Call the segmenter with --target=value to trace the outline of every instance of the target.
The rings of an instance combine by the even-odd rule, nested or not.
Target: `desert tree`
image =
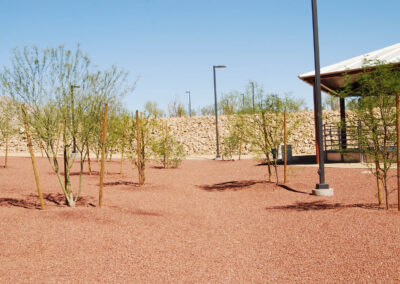
[[[275,94],[269,94],[263,97],[262,103],[261,103],[255,108],[256,113],[249,116],[246,125],[246,136],[251,146],[253,152],[260,157],[264,156],[266,162],[268,167],[268,181],[272,181],[272,171],[271,166],[273,166],[275,173],[276,183],[279,183],[278,168],[278,151],[280,146],[284,140],[284,114],[285,108],[289,113],[289,119],[290,123],[287,129],[287,135],[289,138],[298,126],[299,122],[294,115],[290,115],[290,113],[298,110],[299,106],[295,99],[288,96],[282,98]]]
[[[237,113],[227,116],[227,121],[226,126],[228,134],[227,136],[223,137],[222,142],[222,158],[229,160],[233,158],[233,155],[239,155],[239,160],[241,159],[242,151],[242,145],[249,142],[246,138],[246,127],[249,120],[249,116],[239,111]]]
[[[66,151],[71,146],[70,139],[73,135],[74,128],[71,122],[71,108],[72,102],[70,94],[70,89],[72,85],[80,84],[87,73],[89,63],[89,59],[81,51],[78,47],[74,52],[66,49],[62,46],[55,48],[40,50],[36,47],[25,47],[21,50],[15,48],[11,67],[3,69],[2,76],[2,83],[7,89],[9,95],[16,101],[26,105],[27,112],[27,122],[31,129],[33,139],[42,146],[53,169],[56,173],[68,205],[74,206],[76,201],[73,196],[70,185],[68,172],[72,165],[70,156],[66,157]],[[59,164],[57,159],[56,144],[58,130],[60,124],[63,124],[63,133],[65,178],[62,182]]]
[[[20,125],[16,119],[18,111],[18,107],[13,100],[8,97],[1,97],[0,102],[0,143],[4,145],[5,149],[5,153],[4,166],[6,169],[8,158],[9,140],[17,134],[18,134],[21,125]]]
[[[79,47],[72,51],[60,46],[41,50],[36,47],[25,47],[21,50],[15,48],[11,68],[5,68],[1,74],[1,80],[10,97],[19,103],[25,104],[28,124],[32,132],[32,138],[43,147],[47,158],[58,179],[60,185],[65,196],[67,205],[74,207],[81,191],[81,177],[78,193],[74,195],[70,180],[70,171],[77,155],[71,155],[75,146],[81,154],[81,161],[84,160],[84,147],[97,130],[95,126],[98,122],[94,118],[99,116],[104,101],[108,100],[113,102],[117,99],[112,90],[119,90],[123,80],[118,74],[125,74],[114,67],[106,71],[99,71],[91,73],[89,69],[90,61],[87,55],[82,52]],[[64,172],[64,180],[61,176],[60,165],[57,158],[60,128],[61,125]],[[74,92],[74,86],[81,87]],[[83,169],[81,165],[80,178]]]
[[[187,116],[187,112],[185,108],[185,106],[177,96],[176,98],[175,98],[169,102],[168,107],[168,112],[170,117],[182,117]]]
[[[242,107],[241,102],[241,95],[236,91],[231,91],[230,93],[226,94],[222,94],[218,101],[218,110],[220,114],[225,115],[232,115],[238,112],[241,108]]]
[[[174,138],[174,136],[170,134],[169,128],[166,120],[164,124],[159,124],[161,135],[159,135],[159,139],[155,138],[152,145],[152,152],[156,159],[158,159],[165,169],[170,167],[175,168],[179,166],[179,164],[186,158],[185,150],[182,144]]]
[[[126,146],[126,152],[127,156],[132,162],[136,167],[138,171],[138,185],[140,186],[145,184],[146,180],[146,166],[147,162],[151,157],[152,153],[151,148],[155,138],[155,129],[157,129],[159,124],[158,120],[153,118],[148,115],[144,115],[138,111],[135,113],[130,113],[129,118],[125,126],[127,130],[126,135],[127,135]]]
[[[110,121],[110,136],[113,137],[108,143],[112,143],[114,147],[118,150],[121,155],[120,166],[120,175],[123,171],[123,164],[125,156],[129,141],[129,126],[131,122],[130,120],[131,118],[130,114],[128,110],[123,108],[119,108],[117,113]]]
[[[200,111],[201,115],[204,116],[210,116],[215,115],[215,109],[213,105],[208,105],[203,107],[202,107]]]
[[[330,95],[325,95],[323,101],[323,108],[329,110],[335,110],[335,111],[339,110],[339,97]]]
[[[155,118],[160,118],[165,116],[165,113],[163,109],[161,109],[156,101],[147,101],[144,106],[144,113],[149,116]]]
[[[348,122],[350,127],[346,128],[350,136],[358,138],[360,148],[367,162],[368,167],[375,176],[377,180],[378,200],[379,205],[383,204],[381,188],[383,186],[385,197],[386,209],[389,209],[389,190],[388,186],[389,172],[393,162],[396,158],[395,148],[397,144],[396,141],[396,94],[400,93],[400,71],[393,65],[380,61],[364,61],[363,71],[359,76],[356,83],[350,76],[346,76],[346,84],[340,95],[344,97],[353,96],[358,96],[353,101],[352,107],[354,119]]]

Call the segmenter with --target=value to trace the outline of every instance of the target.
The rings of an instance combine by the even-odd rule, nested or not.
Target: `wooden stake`
[[[287,181],[287,112],[285,107],[284,114],[284,183],[288,182]]]
[[[166,168],[169,168],[169,161],[168,154],[169,156],[168,149],[168,126],[167,121],[166,119],[165,126],[166,137],[165,150],[165,157],[166,161],[165,159]]]
[[[140,128],[142,132],[141,139],[141,176],[141,185],[144,185],[145,183],[145,164],[144,166],[145,159],[145,155],[144,151],[145,151],[144,147],[145,143],[144,145],[143,125],[143,114],[144,113],[140,112]]]
[[[43,197],[39,180],[39,178],[36,166],[35,158],[33,150],[31,138],[29,132],[29,128],[27,120],[25,106],[21,104],[21,108],[24,121],[25,128],[27,139],[27,145],[30,153],[36,184],[38,193],[40,201],[41,209],[45,211],[44,201]]]
[[[108,109],[108,105],[106,102],[105,106],[104,119],[103,125],[102,138],[101,143],[102,141],[102,147],[101,152],[102,150],[101,160],[100,179],[99,198],[99,205],[100,209],[102,207],[103,187],[104,176],[104,172],[105,150],[106,134],[107,128],[107,121]]]
[[[141,155],[140,130],[139,113],[137,109],[136,111],[136,115],[137,135],[137,158],[138,176],[138,181],[139,187],[142,183],[141,182]]]
[[[8,154],[8,150],[9,134],[9,119],[7,116],[6,121],[6,140],[5,157],[5,161],[4,168],[8,167],[7,166]]]
[[[400,211],[400,151],[399,147],[400,143],[400,97],[399,99],[400,94],[398,92],[396,95],[396,116],[397,144],[397,177],[398,197],[398,211]]]

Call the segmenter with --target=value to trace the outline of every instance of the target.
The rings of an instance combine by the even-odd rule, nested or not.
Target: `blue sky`
[[[115,64],[128,71],[132,82],[140,77],[134,92],[125,99],[126,105],[131,110],[141,108],[147,100],[156,100],[165,110],[171,99],[178,97],[186,103],[185,91],[189,90],[192,94],[192,105],[194,109],[213,103],[212,65],[224,64],[229,68],[217,70],[217,85],[219,94],[236,90],[242,92],[249,81],[253,80],[262,85],[267,93],[274,92],[281,94],[290,93],[294,96],[303,98],[312,109],[312,88],[298,79],[297,75],[314,70],[312,33],[311,0],[249,0],[245,1],[227,0],[145,0],[139,1],[65,0],[0,0],[0,65],[9,65],[13,48],[34,45],[44,48],[63,44],[72,49],[78,43],[99,67],[107,67]],[[400,0],[375,1],[363,0],[318,0],[321,66],[327,65],[399,42]]]

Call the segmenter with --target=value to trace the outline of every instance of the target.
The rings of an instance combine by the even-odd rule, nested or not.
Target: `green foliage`
[[[323,109],[330,110],[339,110],[339,97],[334,96],[330,95],[325,95],[323,101],[323,106],[322,104]]]
[[[104,109],[104,104],[107,102],[111,111],[117,107],[122,96],[133,88],[126,85],[126,72],[119,70],[114,66],[109,69],[90,72],[90,59],[78,48],[73,51],[60,47],[40,50],[36,47],[26,47],[22,50],[15,49],[11,68],[5,68],[0,77],[5,92],[16,102],[25,104],[27,111],[27,118],[34,142],[42,146],[51,165],[57,176],[68,205],[73,207],[80,196],[82,183],[83,163],[87,154],[86,150],[90,144],[94,147],[101,145],[100,140]],[[70,182],[70,171],[76,156],[71,154],[74,144],[80,154],[80,175],[78,191],[74,197]],[[62,127],[63,154],[65,167],[64,182],[61,177],[60,168],[57,158],[57,148],[58,134]]]
[[[169,116],[172,117],[180,117],[187,116],[187,113],[184,104],[177,98],[173,99],[175,100],[170,101],[169,105],[168,103],[168,108]]]
[[[152,146],[152,151],[154,155],[159,161],[163,166],[165,168],[171,167],[174,168],[178,167],[180,163],[184,160],[186,156],[184,148],[182,144],[175,140],[172,135],[165,136],[167,135],[163,135],[163,137],[159,139],[155,140]]]
[[[241,108],[240,95],[237,91],[233,91],[228,94],[222,94],[218,104],[218,110],[219,114],[224,115],[231,115],[238,112],[239,109]]]
[[[204,116],[210,116],[215,115],[215,107],[213,105],[209,105],[209,106],[202,107],[201,110],[201,115]]]
[[[273,149],[279,149],[280,144],[282,144],[284,139],[283,133],[284,125],[284,111],[290,112],[294,112],[300,109],[302,102],[287,96],[282,98],[275,94],[270,94],[264,95],[262,89],[258,87],[258,98],[260,103],[253,108],[252,105],[244,104],[244,107],[238,110],[236,114],[229,117],[228,128],[229,126],[229,136],[223,139],[223,152],[225,157],[230,158],[232,155],[241,151],[241,145],[245,143],[250,144],[251,150],[259,158],[263,157],[267,161],[268,167],[269,180],[271,181],[271,170],[270,165],[274,165],[276,177],[278,183],[277,159],[272,159],[272,153]],[[289,138],[300,122],[293,116],[288,116],[287,134]]]
[[[237,154],[239,152],[240,138],[236,133],[231,133],[228,137],[224,137],[223,139],[222,150],[222,157],[225,161],[225,159],[229,160],[233,158],[233,155]]]
[[[18,121],[15,120],[15,119],[17,112],[17,106],[14,101],[13,102],[10,98],[4,97],[0,97],[0,144],[4,144],[6,139],[16,135],[19,131],[19,126]]]
[[[386,201],[386,208],[389,209],[388,192],[388,173],[397,154],[393,153],[396,145],[396,110],[395,98],[396,94],[400,93],[400,72],[395,66],[378,61],[378,62],[365,61],[363,71],[358,78],[356,83],[350,76],[347,76],[345,87],[340,96],[359,96],[358,100],[353,105],[354,120],[348,122],[351,127],[347,128],[350,136],[358,138],[360,148],[367,160],[375,162],[368,165],[371,171],[383,185],[385,191]],[[379,188],[378,186],[378,193],[379,203],[381,203]],[[371,63],[376,66],[372,71],[370,67]]]
[[[160,108],[159,107],[157,102],[155,101],[147,101],[144,108],[145,110],[145,114],[150,116],[151,117],[156,118],[160,118],[165,116],[165,112]]]

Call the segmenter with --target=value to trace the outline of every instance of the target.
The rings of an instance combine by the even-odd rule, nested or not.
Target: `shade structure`
[[[374,64],[378,61],[390,64],[395,64],[400,66],[400,43],[398,43],[393,45],[346,60],[321,68],[321,89],[325,92],[331,95],[335,95],[345,86],[345,74],[350,75],[353,82],[357,81],[357,77],[363,70],[366,60],[369,62],[366,66],[372,69],[374,68]],[[314,85],[315,76],[315,72],[311,71],[298,76],[302,80],[311,85]]]
[[[372,70],[377,62],[382,62],[390,64],[394,64],[400,67],[400,43],[398,43],[393,45],[374,51],[349,59],[321,68],[320,72],[321,82],[321,90],[331,95],[337,95],[344,87],[346,83],[346,76],[350,76],[353,83],[353,88],[357,88],[357,80],[360,73],[362,73],[365,67]],[[315,75],[315,70],[298,76],[300,79],[314,87]],[[340,100],[340,117],[342,125],[346,126],[345,107],[345,98],[341,97]],[[347,141],[346,129],[341,130],[341,149],[347,149]],[[316,133],[316,150],[317,164],[320,158],[317,150],[323,145],[322,141],[318,141]],[[317,119],[315,96],[315,90],[314,93],[314,119]]]

